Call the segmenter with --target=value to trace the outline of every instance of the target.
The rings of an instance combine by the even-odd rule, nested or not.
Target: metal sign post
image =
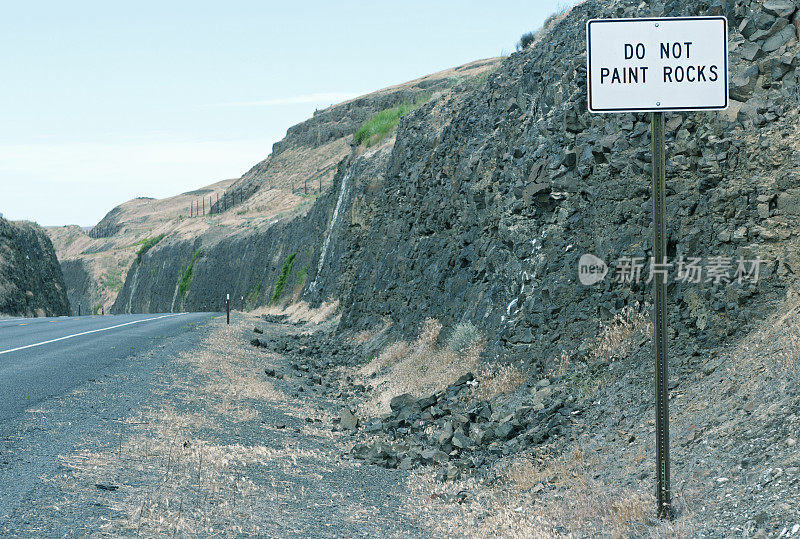
[[[654,331],[657,505],[659,518],[671,518],[669,443],[667,317],[666,233],[664,111],[721,110],[728,107],[728,71],[727,20],[723,17],[681,17],[676,18],[618,19],[595,19],[587,22],[587,102],[589,113],[604,113],[651,112],[653,231]],[[661,269],[655,277],[656,264]]]
[[[657,492],[657,509],[659,518],[669,518],[671,502],[669,448],[668,379],[667,317],[666,304],[666,296],[667,292],[666,275],[654,278],[654,341],[655,375],[656,431]],[[653,112],[651,117],[653,226],[654,233],[653,254],[654,264],[666,263],[665,149],[664,134],[664,112]]]
[[[226,294],[226,322],[229,326],[230,322],[230,294]]]

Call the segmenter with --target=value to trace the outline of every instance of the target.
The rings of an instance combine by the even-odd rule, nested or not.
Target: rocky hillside
[[[227,180],[190,192],[162,200],[139,198],[113,208],[90,232],[75,226],[48,228],[62,265],[71,301],[95,310],[129,310],[219,308],[219,300],[227,291],[250,295],[249,306],[262,305],[270,301],[274,277],[270,265],[274,259],[280,271],[284,260],[273,253],[246,253],[235,250],[240,246],[261,245],[275,235],[270,226],[291,217],[305,214],[319,195],[327,193],[339,163],[351,153],[353,134],[364,121],[380,111],[401,103],[427,99],[433,94],[447,91],[463,81],[485,76],[498,60],[484,60],[424,77],[318,111],[313,118],[289,129],[285,138],[274,145],[272,153],[237,180]],[[225,263],[241,256],[250,257],[254,268],[221,274],[202,271],[210,252],[217,248]],[[154,256],[162,249],[176,249],[174,258],[168,250],[162,254],[176,266],[166,265],[143,279],[135,279],[142,245],[149,245],[140,255]],[[205,253],[197,264],[200,279],[208,276],[212,285],[200,280],[199,286],[185,288],[179,299],[174,293],[177,283],[197,250]],[[127,277],[129,282],[126,292],[136,283],[137,297],[122,297],[113,307]],[[164,287],[169,289],[168,298],[160,297]],[[156,296],[146,297],[153,286]],[[304,266],[298,261],[297,270]]]
[[[54,245],[65,279],[69,299],[75,310],[81,304],[83,312],[109,312],[131,266],[144,244],[165,236],[183,227],[191,229],[201,223],[189,218],[192,204],[197,202],[201,197],[221,197],[233,180],[226,180],[191,192],[160,200],[148,198],[137,198],[114,208],[94,227],[88,231],[78,226],[47,227],[47,231]]]
[[[0,217],[0,315],[33,317],[70,315],[70,307],[66,294],[66,289],[52,244],[45,231],[35,224],[27,222],[9,222]]]
[[[290,257],[288,282],[275,299],[296,299],[305,286],[315,252],[325,236],[330,217],[339,199],[338,187],[332,187],[334,176],[351,154],[364,152],[353,146],[353,135],[364,122],[383,110],[402,104],[420,102],[456,92],[464,86],[482,81],[499,61],[489,58],[386,89],[319,111],[311,119],[289,129],[285,138],[276,144],[268,157],[226,188],[228,193],[237,193],[231,204],[215,198],[209,206],[213,214],[175,224],[160,243],[141,258],[132,259],[125,283],[113,306],[114,312],[131,312],[221,309],[227,293],[236,298],[235,306],[239,307],[243,296],[247,309],[272,303],[279,275]],[[351,201],[342,199],[341,204],[349,205]]]
[[[339,300],[342,307],[342,329],[361,330],[390,319],[395,329],[410,336],[425,317],[436,317],[448,327],[469,319],[491,335],[494,349],[540,364],[582,349],[584,340],[625,307],[649,300],[648,285],[606,282],[587,288],[576,280],[579,256],[590,252],[613,266],[619,258],[650,256],[649,115],[590,116],[586,110],[584,23],[590,17],[717,14],[729,17],[732,105],[726,112],[668,114],[668,200],[670,257],[765,259],[758,283],[671,283],[671,319],[678,349],[687,354],[720,343],[748,324],[765,316],[793,285],[800,263],[795,246],[800,188],[797,181],[798,48],[793,5],[777,2],[669,2],[657,10],[629,1],[587,1],[553,20],[530,47],[507,58],[480,77],[453,78],[426,103],[401,119],[396,134],[374,147],[348,146],[330,188],[303,210],[282,216],[273,226],[161,243],[130,270],[115,310],[219,309],[225,293],[251,298],[250,307],[269,303],[284,267],[288,270],[282,295],[311,301]],[[362,117],[347,112],[356,99],[292,128],[270,157],[234,184],[248,190],[269,191],[278,158],[298,149],[323,148],[338,135],[355,129]],[[371,111],[391,104],[377,98]]]

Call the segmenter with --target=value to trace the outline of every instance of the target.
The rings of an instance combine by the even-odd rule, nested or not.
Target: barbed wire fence
[[[206,197],[199,198],[191,202],[189,210],[189,217],[194,218],[209,215],[216,215],[221,214],[239,204],[243,203],[246,198],[252,193],[246,194],[243,188],[223,191],[222,196],[218,193],[215,193]]]
[[[236,206],[241,204],[253,194],[252,189],[243,188],[228,190],[218,193],[214,193],[206,197],[201,197],[191,202],[189,209],[189,218],[195,218],[203,216],[218,215]],[[337,165],[333,164],[306,178],[301,182],[291,181],[290,192],[295,193],[302,189],[302,196],[308,196],[310,189],[313,193],[315,186],[318,195],[323,187],[323,179],[329,171]],[[110,237],[117,233],[119,227],[107,224],[97,224],[86,233],[91,239],[98,239]],[[300,190],[300,182],[302,185]]]
[[[236,189],[223,191],[222,195],[217,193],[199,198],[191,202],[189,209],[189,218],[194,218],[221,214],[237,205],[241,204],[253,194],[253,190],[243,187]],[[305,179],[301,182],[292,181],[290,185],[290,192],[295,193],[300,190],[305,197],[316,188],[317,194],[321,192],[323,185],[323,179],[328,172],[337,165],[333,164]]]

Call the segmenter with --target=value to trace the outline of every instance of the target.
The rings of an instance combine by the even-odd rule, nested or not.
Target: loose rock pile
[[[265,368],[264,373],[269,377],[297,383],[290,393],[294,398],[307,391],[317,392],[337,399],[350,400],[362,396],[367,388],[362,384],[352,384],[352,378],[346,377],[344,389],[337,382],[337,377],[331,372],[333,368],[352,363],[354,357],[359,357],[360,352],[349,344],[333,338],[329,333],[320,332],[313,335],[305,334],[292,334],[251,339],[250,344],[256,347],[264,348],[290,358],[291,373],[281,373],[273,368]],[[264,336],[264,330],[255,326],[254,333]]]
[[[313,335],[303,334],[293,334],[260,338],[254,338],[250,341],[252,346],[265,348],[286,355],[290,355],[302,363],[307,364],[306,371],[312,366],[316,368],[339,366],[352,363],[352,359],[360,354],[357,349],[343,342],[334,343],[328,334],[322,333]],[[254,328],[254,333],[261,334],[264,332],[259,328]]]
[[[401,394],[390,401],[391,412],[366,424],[363,429],[366,433],[385,434],[385,439],[374,442],[356,444],[352,450],[353,456],[368,463],[390,468],[409,469],[421,465],[434,465],[440,467],[437,477],[441,480],[455,480],[501,457],[519,451],[522,447],[543,444],[552,437],[561,435],[569,428],[571,416],[579,412],[572,404],[572,399],[563,395],[560,389],[554,391],[547,379],[542,380],[532,389],[531,396],[521,402],[500,404],[485,400],[476,402],[471,398],[471,387],[478,384],[472,373],[468,373],[444,390],[419,399],[409,394]]]
[[[405,393],[390,400],[390,412],[378,418],[369,419],[359,418],[353,410],[372,388],[359,384],[349,375],[339,381],[330,369],[353,362],[361,353],[358,348],[326,334],[299,334],[253,338],[250,344],[289,356],[291,372],[284,375],[271,368],[264,369],[267,376],[297,383],[293,396],[305,391],[321,392],[346,403],[333,425],[334,430],[348,431],[368,439],[355,444],[350,453],[352,457],[370,464],[405,470],[425,465],[436,466],[439,480],[453,480],[473,474],[476,469],[486,467],[500,457],[507,456],[527,447],[543,444],[565,433],[570,427],[570,418],[580,412],[573,398],[557,380],[542,379],[522,396],[490,400],[476,400],[474,389],[482,383],[471,373],[467,373],[443,390],[421,398]],[[253,332],[265,335],[258,327]]]

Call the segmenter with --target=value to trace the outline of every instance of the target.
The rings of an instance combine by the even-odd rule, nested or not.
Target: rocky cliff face
[[[98,313],[103,306],[102,301],[96,282],[93,278],[92,272],[85,261],[80,259],[68,259],[60,262],[60,266],[63,277],[67,287],[66,291],[70,306],[72,306],[77,314],[79,306],[82,314],[94,312],[96,308]]]
[[[343,295],[342,327],[362,329],[389,317],[405,332],[413,332],[424,317],[433,316],[448,324],[468,319],[482,325],[502,348],[530,359],[548,361],[565,351],[581,350],[587,335],[594,335],[599,320],[609,319],[626,306],[650,300],[650,285],[612,283],[612,276],[591,288],[578,283],[578,259],[589,252],[611,264],[625,257],[640,257],[646,266],[651,254],[649,115],[590,116],[586,111],[584,23],[588,18],[722,14],[729,18],[734,103],[726,113],[682,113],[667,116],[669,257],[731,260],[729,275],[733,278],[739,258],[764,260],[758,282],[712,283],[703,272],[702,282],[670,284],[670,319],[678,349],[688,354],[719,343],[753,320],[762,318],[796,283],[800,259],[796,254],[800,193],[798,140],[796,135],[798,46],[795,34],[782,31],[794,17],[795,7],[755,2],[670,2],[657,12],[633,2],[588,2],[574,8],[531,48],[508,58],[481,88],[429,104],[402,122],[382,174],[359,174],[358,159],[340,172],[339,186],[347,179],[353,184],[339,256],[324,264],[322,278],[331,281],[342,275],[347,282],[307,296]]]
[[[233,309],[240,309],[242,300],[248,309],[271,301],[279,275],[290,256],[291,261],[281,296],[290,296],[302,289],[311,258],[315,238],[323,232],[325,205],[320,204],[310,213],[277,223],[261,232],[244,231],[215,238],[202,237],[191,241],[169,241],[159,245],[134,262],[113,307],[114,313],[202,311],[223,311],[227,294],[231,295]]]
[[[12,223],[0,218],[0,314],[12,316],[61,316],[70,314],[70,308],[66,294],[66,287],[51,242],[43,229],[31,223],[23,222]]]
[[[396,331],[412,335],[425,317],[438,317],[446,326],[470,319],[491,336],[492,349],[542,365],[565,352],[579,355],[598,331],[598,323],[651,298],[648,283],[614,283],[614,274],[590,288],[578,282],[578,259],[589,252],[612,266],[624,257],[642,259],[645,280],[651,249],[649,116],[638,114],[591,116],[586,112],[585,23],[588,18],[716,14],[729,17],[732,106],[727,112],[671,114],[667,118],[667,169],[669,254],[672,262],[700,258],[705,266],[714,260],[729,260],[731,282],[707,282],[707,266],[699,282],[670,283],[670,319],[676,350],[689,356],[734,336],[741,327],[761,318],[798,283],[797,237],[800,197],[798,141],[795,126],[798,115],[798,45],[793,23],[798,21],[796,5],[786,2],[668,2],[655,9],[633,1],[589,1],[558,18],[531,47],[507,58],[484,82],[456,84],[401,120],[396,136],[375,149],[355,148],[339,165],[333,184],[308,212],[273,226],[203,247],[183,308],[209,308],[230,289],[240,291],[273,286],[289,253],[298,253],[289,279],[308,266],[301,296],[313,302],[338,298],[343,308],[341,329],[361,329],[391,320]],[[172,306],[179,272],[202,246],[195,243],[156,250],[129,273],[123,293],[134,309]],[[763,259],[758,282],[735,282],[738,258]],[[168,277],[155,298],[141,279],[164,268]],[[243,181],[257,183],[261,177],[255,168]],[[269,300],[262,292],[256,304]]]

